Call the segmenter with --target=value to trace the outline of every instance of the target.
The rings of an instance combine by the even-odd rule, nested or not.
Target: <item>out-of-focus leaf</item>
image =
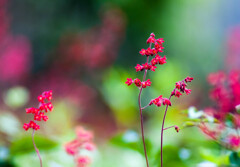
[[[133,77],[128,72],[123,69],[111,68],[113,69],[108,69],[105,74],[103,81],[103,87],[100,89],[105,100],[106,101],[113,112],[116,118],[116,120],[119,124],[128,125],[128,126],[133,124],[137,120],[138,116],[137,102],[138,90],[136,87],[132,86],[128,86],[125,84],[126,80],[126,78]]]
[[[232,152],[229,157],[230,163],[237,166],[240,166],[240,157],[238,153],[236,152]]]
[[[1,160],[0,162],[0,167],[14,167],[14,166],[11,162],[7,161],[2,162]]]
[[[191,121],[188,121],[184,122],[182,126],[185,127],[191,127],[196,125],[195,122]]]
[[[117,135],[110,140],[110,144],[111,143],[117,146],[122,147],[123,147],[134,150],[144,155],[144,151],[142,141],[140,137],[135,131],[130,131],[130,130],[126,132],[127,133]],[[152,147],[152,146],[149,140],[145,138],[145,143],[147,148],[147,152],[151,153]]]
[[[186,167],[186,163],[185,165],[184,163],[179,156],[179,151],[180,151],[178,147],[167,145],[169,146],[164,146],[163,149],[163,166],[170,167],[176,167],[174,166],[181,167]],[[154,161],[152,165],[155,167],[161,167],[161,159],[160,154],[161,156],[161,151],[159,148],[159,151],[155,154]]]
[[[29,98],[29,93],[27,89],[23,87],[17,86],[18,87],[14,87],[8,90],[5,94],[4,98],[4,102],[10,107],[14,108],[18,108],[23,106],[28,102]]]
[[[202,122],[202,119],[198,119],[198,118],[193,119],[187,118],[186,121],[190,121],[198,123],[198,122]]]
[[[34,147],[33,145],[31,136],[26,136],[22,138],[17,140],[13,141],[11,147],[10,146],[10,151],[11,155],[22,154],[28,153],[34,151]],[[58,145],[57,144],[56,142],[48,138],[40,136],[34,136],[34,138],[36,145],[39,150],[48,150],[53,148]]]
[[[214,152],[210,150],[204,150],[200,151],[200,156],[204,159],[208,161],[212,162],[218,165],[229,165],[229,159],[227,155],[226,154],[224,155],[220,155],[214,154]]]
[[[226,122],[225,122],[227,126],[232,127],[233,127],[233,115],[232,114],[228,114],[226,118]]]

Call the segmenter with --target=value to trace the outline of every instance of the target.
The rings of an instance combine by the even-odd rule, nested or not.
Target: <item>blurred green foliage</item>
[[[25,136],[21,138],[13,141],[12,142],[10,149],[10,152],[12,156],[19,154],[29,154],[27,153],[35,151],[34,146],[33,148],[32,137],[30,136]],[[34,139],[37,146],[39,150],[43,150],[42,151],[51,149],[57,146],[57,143],[53,140],[50,139],[46,137],[35,135]]]

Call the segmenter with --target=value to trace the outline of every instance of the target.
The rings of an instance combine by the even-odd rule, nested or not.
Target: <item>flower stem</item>
[[[176,125],[172,126],[162,129],[165,130],[175,127],[175,126]]]
[[[168,106],[167,104],[165,111],[162,123],[161,136],[161,167],[163,167],[163,137],[164,125],[165,121],[168,108]],[[169,100],[170,101],[172,96],[173,95],[170,95]]]
[[[32,136],[32,140],[34,147],[39,159],[40,163],[40,167],[42,167],[42,160],[38,149],[36,145],[34,140],[34,136],[35,130],[33,130]]]
[[[140,112],[141,126],[142,141],[143,143],[144,151],[146,162],[147,167],[149,167],[149,164],[147,154],[145,140],[144,133],[143,118],[141,103],[141,96],[143,88],[141,86],[138,98],[139,110]],[[143,82],[144,82],[147,74],[147,70],[145,70],[143,78]],[[149,57],[147,57],[147,62],[148,64]]]
[[[144,106],[146,107],[142,107],[142,110],[146,109],[149,105]]]

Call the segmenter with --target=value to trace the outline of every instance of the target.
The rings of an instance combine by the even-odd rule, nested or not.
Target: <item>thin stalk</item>
[[[142,110],[146,109],[149,105],[148,105],[144,107],[142,107]]]
[[[165,130],[175,127],[175,126],[176,125],[172,126],[162,129]]]
[[[42,161],[38,148],[37,148],[34,140],[34,136],[35,130],[33,130],[32,136],[32,140],[34,147],[39,159],[40,163],[40,167],[42,167]]]
[[[143,143],[144,151],[146,162],[147,167],[149,167],[149,164],[147,154],[145,140],[144,133],[143,118],[141,103],[141,96],[143,88],[141,86],[138,98],[139,109],[140,113],[141,125],[141,129],[142,139]],[[147,70],[145,70],[143,78],[143,82],[144,82],[147,74]],[[147,62],[148,64],[149,57],[147,57]]]
[[[165,121],[168,108],[168,106],[167,104],[165,111],[162,123],[161,136],[161,167],[163,167],[163,137],[164,125]],[[169,100],[171,100],[172,95],[170,95]],[[175,92],[175,89],[174,90]]]

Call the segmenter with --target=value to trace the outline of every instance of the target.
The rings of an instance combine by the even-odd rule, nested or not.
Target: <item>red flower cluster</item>
[[[193,79],[192,77],[188,77],[186,78],[182,81],[177,82],[175,86],[175,88],[172,92],[170,97],[173,96],[177,97],[179,98],[182,94],[183,93],[185,92],[187,95],[191,93],[191,89],[187,89],[186,86],[187,88],[187,82],[191,82]],[[151,100],[149,104],[150,105],[154,104],[155,105],[160,108],[161,104],[170,106],[172,105],[170,99],[166,98],[162,98],[162,95],[160,95],[160,96],[156,98]]]
[[[47,92],[43,92],[38,98],[39,103],[40,103],[38,108],[31,107],[26,109],[26,113],[29,114],[29,113],[34,114],[34,121],[31,120],[29,123],[24,123],[23,127],[26,131],[30,128],[36,130],[40,129],[40,126],[35,122],[36,121],[46,121],[48,120],[48,116],[44,115],[44,112],[41,111],[49,112],[48,111],[53,111],[53,106],[51,102],[50,101],[52,98],[52,91],[45,91]],[[49,101],[46,104],[45,100]]]
[[[77,165],[77,167],[85,167],[91,163],[89,162],[91,162],[89,157],[81,155],[79,155],[80,151],[81,150],[85,149],[86,150],[91,151],[95,150],[95,145],[93,142],[93,133],[89,131],[87,131],[83,128],[81,127],[77,127],[76,130],[76,135],[77,135],[76,139],[72,141],[65,144],[65,150],[68,154],[73,156],[75,157],[75,161]]]
[[[127,78],[127,81],[125,82],[129,87],[133,82],[137,87],[141,87],[142,85],[142,88],[146,88],[147,86],[151,86],[151,82],[150,79],[148,79],[145,81],[141,82],[141,80],[137,78],[133,80],[131,78]]]
[[[155,39],[155,34],[153,33],[151,33],[149,38],[147,40],[147,44],[154,44],[154,48],[148,47],[150,48],[145,49],[141,49],[141,51],[139,52],[141,55],[152,56],[158,53],[159,52],[163,52],[164,47],[162,47],[162,45],[164,42],[163,38]]]
[[[156,65],[158,64],[162,65],[166,63],[166,56],[162,57],[158,55],[159,52],[163,52],[163,48],[162,45],[164,42],[163,38],[155,39],[155,35],[152,33],[151,32],[150,36],[147,41],[147,44],[150,44],[150,47],[146,49],[141,49],[140,54],[143,55],[147,56],[149,59],[149,56],[154,56],[155,54],[155,57],[151,59],[150,63],[148,59],[147,58],[147,62],[141,65],[139,64],[137,64],[135,68],[136,70],[136,72],[145,70],[145,72],[148,70],[155,71],[156,67],[157,69]],[[132,78],[127,78],[127,80],[125,83],[129,86],[133,83],[138,87],[146,88],[147,86],[151,86],[151,82],[149,78],[147,81],[141,81],[141,80],[137,78],[133,80]],[[154,44],[154,48],[151,48],[151,44]]]
[[[171,101],[170,100],[166,98],[162,98],[162,95],[160,95],[160,96],[156,98],[151,100],[149,104],[150,105],[154,104],[155,105],[158,107],[162,106],[161,105],[161,104],[166,105],[172,106],[171,105]]]
[[[237,107],[240,103],[240,71],[231,71],[228,77],[224,72],[221,71],[219,72],[209,74],[208,78],[208,82],[213,86],[212,90],[210,92],[210,98],[216,103],[215,107],[207,107],[204,111],[207,115],[212,117],[219,122],[219,125],[215,125],[222,128],[217,128],[211,129],[202,122],[199,126],[203,133],[204,133],[208,136],[214,140],[216,140],[223,145],[223,146],[234,150],[240,148],[240,137],[237,132],[238,128],[240,128],[240,115],[238,111],[237,112]],[[230,134],[225,132],[228,131],[229,133],[229,128],[232,129]],[[230,120],[231,125],[227,124]]]
[[[236,106],[240,104],[240,71],[231,71],[228,77],[222,72],[221,71],[219,72],[210,74],[208,77],[208,81],[213,87],[211,91],[210,92],[210,96],[213,101],[217,104],[217,108],[211,108],[212,114],[215,118],[219,120],[224,121],[228,115],[229,113],[233,114],[233,118],[238,118],[239,116],[238,112],[236,110]],[[235,125],[235,127],[239,127],[237,121],[234,121]]]
[[[141,71],[145,70],[143,69],[148,70],[155,71],[156,67],[157,69],[156,65],[158,64],[162,65],[166,63],[166,56],[162,57],[158,55],[156,55],[156,57],[151,60],[151,64],[149,63],[141,64],[143,65],[137,64],[136,68],[135,66],[136,72]]]
[[[180,81],[175,84],[175,88],[171,95],[173,96],[174,95],[179,98],[184,92],[188,95],[191,93],[191,89],[187,89],[186,86],[187,88],[187,82],[190,82],[194,79],[191,77],[187,77],[182,81]]]

